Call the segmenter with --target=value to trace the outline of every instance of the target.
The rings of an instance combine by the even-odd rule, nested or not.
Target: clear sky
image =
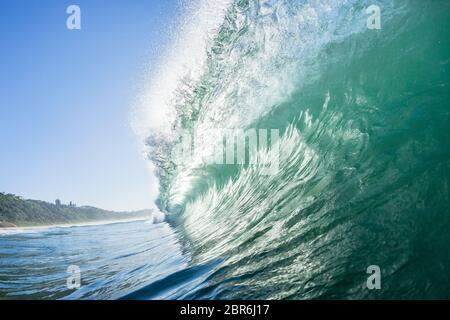
[[[53,0],[0,1],[0,191],[20,195],[26,198],[53,201],[58,197],[65,203],[72,201],[80,205],[91,205],[114,210],[131,210],[151,207],[150,191],[152,187],[146,162],[140,152],[137,138],[130,127],[131,111],[134,101],[151,62],[158,58],[159,51],[169,40],[168,29],[177,18],[179,8],[176,0],[87,0],[75,1]],[[66,9],[71,3],[81,7],[82,30],[67,30],[66,25]]]

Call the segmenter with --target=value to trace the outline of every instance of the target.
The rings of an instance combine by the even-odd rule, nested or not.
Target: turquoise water
[[[204,264],[221,257],[225,260],[211,278],[209,287],[190,297],[298,299],[337,298],[450,298],[450,199],[449,195],[450,155],[450,1],[221,1],[226,10],[218,22],[211,18],[210,28],[203,29],[200,22],[197,31],[178,35],[180,39],[197,40],[200,33],[209,32],[199,50],[200,64],[190,63],[183,72],[174,67],[178,60],[164,65],[162,75],[180,72],[171,95],[162,98],[157,90],[147,102],[149,115],[156,115],[157,109],[165,109],[169,116],[149,125],[151,132],[148,136],[149,155],[157,167],[161,193],[158,204],[190,253],[192,265]],[[214,146],[223,146],[223,137],[211,134],[217,128],[238,129],[277,129],[280,135],[277,151],[279,172],[266,176],[256,166],[212,164],[201,159]],[[379,266],[382,274],[382,290],[367,290],[367,268],[370,264]],[[381,9],[381,29],[367,29],[367,9],[373,3]],[[187,134],[196,139],[193,155],[177,151]],[[255,152],[260,158],[271,157],[264,151]],[[204,15],[215,14],[210,8],[200,12]],[[171,80],[160,75],[155,80]]]
[[[38,298],[215,299],[450,299],[450,80],[450,1],[360,1],[347,0],[325,1],[223,0],[198,8],[174,36],[174,44],[152,80],[153,86],[143,106],[147,115],[145,137],[150,159],[155,165],[160,188],[158,204],[167,221],[160,224],[129,223],[96,227],[80,227],[0,236],[0,297]],[[259,166],[203,162],[202,157],[224,143],[222,137],[210,133],[218,129],[247,129],[278,129],[278,143],[271,139],[270,148],[253,150],[259,159],[278,160],[278,170],[267,176]],[[78,290],[70,293],[65,286],[67,264],[79,264],[86,283]],[[368,30],[366,9],[373,3],[381,8],[381,30]],[[377,265],[381,271],[381,289],[369,290],[366,285],[367,267]],[[185,136],[199,137],[194,154],[177,152],[179,146]]]

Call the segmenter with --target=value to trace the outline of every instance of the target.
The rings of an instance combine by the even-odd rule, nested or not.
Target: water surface
[[[12,231],[0,230],[0,298],[7,299],[116,299],[185,267],[187,262],[181,253],[176,237],[167,224],[153,224],[143,221],[82,226],[41,228]],[[67,279],[70,275],[66,269],[72,265],[78,266],[81,271],[81,287],[77,290],[68,290]]]

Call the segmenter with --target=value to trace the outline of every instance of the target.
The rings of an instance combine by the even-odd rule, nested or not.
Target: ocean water
[[[202,265],[220,258],[224,261],[210,278],[208,287],[190,294],[191,298],[338,299],[450,298],[450,2],[443,0],[430,1],[408,0],[380,1],[326,0],[237,0],[233,1],[204,2],[194,10],[195,23],[186,22],[154,78],[143,105],[143,124],[149,155],[156,167],[161,193],[157,203],[179,236],[181,244],[190,253],[190,265]],[[247,162],[241,165],[223,159],[223,135],[216,133],[221,130],[277,130],[279,138],[273,140],[269,149],[248,147],[247,152],[262,160],[260,166]],[[368,267],[376,265],[381,271],[381,289],[369,290],[366,285]],[[380,9],[380,29],[368,28],[372,4]],[[263,172],[261,165],[277,163],[277,170],[271,174]],[[219,156],[219,162],[204,160],[208,155]]]
[[[143,95],[141,113],[135,126],[146,146],[161,188],[157,205],[166,218],[162,224],[129,223],[95,227],[79,227],[0,236],[0,297],[40,298],[210,299],[450,299],[450,86],[450,2],[445,0],[391,0],[387,1],[343,0],[220,0],[202,1],[188,7],[179,29]],[[261,148],[260,136],[256,150],[249,146],[245,153],[254,154],[260,163],[234,164],[237,160],[227,164],[205,161],[204,156],[216,153],[223,145],[221,130],[276,130],[279,139],[270,136],[267,148]],[[73,293],[65,288],[67,263],[80,265],[86,283]],[[368,266],[378,266],[381,273],[381,289],[367,288]],[[378,5],[381,16],[381,29],[369,29],[367,7]],[[186,137],[192,137],[194,152],[180,152],[180,146],[186,146]],[[266,173],[263,166],[274,163],[277,170]]]
[[[166,223],[154,224],[144,221],[134,221],[95,225],[14,230],[0,230],[0,299],[117,299],[158,280],[187,267],[188,260],[183,256],[175,235]],[[68,287],[67,283],[74,274],[69,267],[76,266],[80,272],[80,288]],[[160,292],[162,298],[164,292]]]

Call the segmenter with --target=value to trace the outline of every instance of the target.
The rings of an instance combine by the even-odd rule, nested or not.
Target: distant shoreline
[[[122,223],[142,221],[146,221],[151,219],[151,217],[146,218],[145,216],[140,218],[136,218],[124,219],[115,220],[91,221],[75,223],[59,224],[42,225],[26,226],[19,226],[9,223],[0,223],[0,230],[6,230],[4,231],[12,230],[10,231],[19,230],[31,230],[51,228],[64,228],[77,227],[88,226],[105,225],[118,223]],[[8,225],[10,226],[3,226]]]
[[[146,209],[137,211],[125,212],[115,212],[89,206],[85,206],[77,207],[74,203],[64,204],[57,198],[54,204],[44,201],[24,199],[18,196],[11,194],[7,194],[0,192],[0,229],[13,228],[47,227],[54,226],[67,226],[97,224],[103,224],[108,222],[127,221],[151,219],[153,213],[153,209]]]
[[[1,222],[0,220],[0,229],[7,228],[17,228],[18,226],[12,223],[6,222]]]

